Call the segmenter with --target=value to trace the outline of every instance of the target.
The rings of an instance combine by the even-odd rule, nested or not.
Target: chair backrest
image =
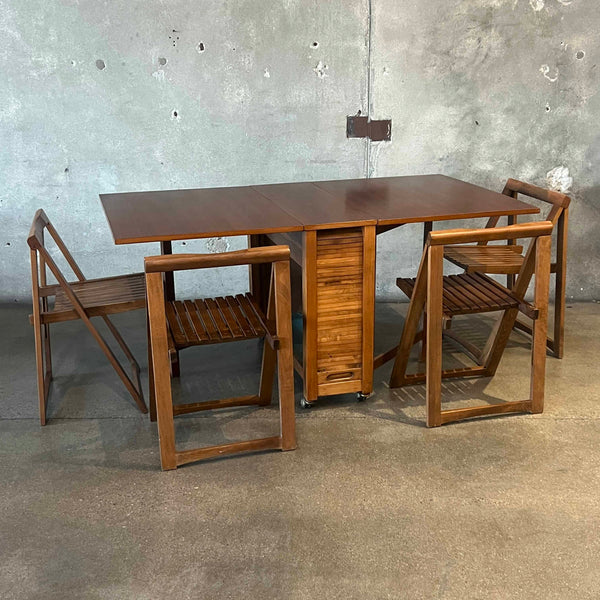
[[[85,281],[84,275],[58,233],[43,210],[40,209],[36,211],[28,237],[27,242],[31,250],[32,270],[32,276],[34,288],[44,288],[47,284],[47,268],[51,271],[61,287],[68,286],[67,280],[45,246],[44,231],[47,230],[79,281]]]
[[[570,203],[570,197],[560,192],[543,188],[514,179],[508,179],[502,193],[509,196],[516,198],[519,193],[538,200],[543,201],[551,205],[550,210],[544,219],[550,221],[555,225],[563,210],[568,208]]]
[[[557,223],[564,211],[568,209],[570,202],[570,197],[560,192],[550,190],[514,179],[508,179],[502,192],[505,195],[515,198],[517,198],[518,194],[522,194],[531,198],[545,202],[552,206],[549,211],[544,220],[551,221],[554,225]],[[496,227],[498,222],[501,217],[495,216],[489,219],[485,227],[490,228]],[[517,216],[508,216],[508,224],[512,225],[516,223]],[[480,241],[477,245],[486,245],[487,241]],[[515,244],[515,240],[511,240],[509,243]]]

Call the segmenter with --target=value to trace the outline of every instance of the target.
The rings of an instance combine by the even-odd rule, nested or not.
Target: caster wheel
[[[301,398],[300,404],[303,409],[309,409],[313,407],[313,403],[312,402],[308,402],[305,398]]]
[[[358,392],[357,395],[357,400],[358,402],[362,402],[366,400],[368,398],[368,394],[363,394],[362,392]]]

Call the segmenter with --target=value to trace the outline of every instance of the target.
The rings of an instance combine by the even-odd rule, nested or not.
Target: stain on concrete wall
[[[600,4],[551,0],[466,0],[398,4],[392,0],[374,0],[373,9],[371,118],[393,118],[395,136],[390,144],[382,145],[371,165],[374,176],[417,173],[440,172],[500,191],[508,177],[568,191],[571,197],[567,296],[585,299],[600,298],[600,242],[596,233],[600,216],[599,122],[600,112],[600,57],[596,34],[600,25]],[[388,232],[379,240],[378,288],[380,296],[393,299],[402,297],[393,286],[395,277],[413,275],[420,252],[418,227],[410,232]],[[403,234],[409,239],[400,243]]]
[[[158,252],[157,245],[114,247],[98,198],[100,192],[196,187],[442,172],[500,191],[507,177],[569,189],[572,198],[568,295],[579,298],[600,298],[598,223],[600,216],[599,50],[600,4],[566,0],[471,0],[414,2],[341,0],[319,3],[306,0],[267,3],[251,0],[203,5],[203,10],[192,10],[187,0],[132,2],[99,3],[92,0],[4,0],[0,14],[3,42],[0,48],[0,132],[0,248],[1,300],[29,299],[29,267],[25,236],[35,209],[44,206],[90,276],[140,270],[143,256]],[[421,228],[407,226],[379,237],[378,297],[399,299],[393,284],[396,276],[414,273],[420,253]],[[345,139],[345,116],[360,110],[374,119],[391,118],[395,124],[393,141],[382,143]],[[248,282],[244,269],[221,274],[182,278],[182,292],[214,294],[244,289]],[[201,252],[242,248],[246,240],[187,241],[180,251]]]
[[[359,177],[364,174],[364,143],[349,144],[345,136],[345,115],[366,99],[366,5],[361,1],[265,3],[254,0],[203,3],[201,9],[188,0],[113,2],[90,0],[6,0],[1,2],[0,87],[0,299],[30,301],[30,279],[26,235],[35,210],[43,206],[90,277],[141,270],[144,256],[158,252],[158,244],[115,247],[97,196],[101,192],[237,185],[302,180]],[[212,294],[245,290],[248,280],[245,270],[215,272],[181,278],[181,292]],[[246,246],[245,237],[214,242],[190,242],[178,251],[203,252],[229,245],[232,250]],[[317,78],[313,69],[321,59],[328,64],[327,78]]]

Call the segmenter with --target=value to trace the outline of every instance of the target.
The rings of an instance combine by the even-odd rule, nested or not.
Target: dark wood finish
[[[302,295],[304,322],[304,355],[302,369],[305,399],[310,402],[322,395],[355,391],[368,394],[372,386],[372,357],[375,260],[375,234],[412,222],[424,222],[426,236],[431,229],[433,221],[479,217],[495,217],[539,212],[537,208],[500,194],[441,175],[295,183],[201,190],[184,190],[101,195],[102,202],[117,244],[159,240],[166,243],[171,240],[229,235],[248,235],[250,248],[279,243],[289,245],[293,260],[302,267]],[[258,264],[250,266],[251,294],[263,313],[267,311],[270,272],[268,265]],[[349,279],[354,280],[355,305],[347,310],[356,311],[353,317],[339,319],[332,312],[332,298],[346,287]],[[344,243],[345,231],[360,231],[360,239],[350,240],[351,253]],[[327,261],[331,277],[327,282],[324,268]],[[331,247],[323,245],[329,236]],[[331,300],[328,308],[326,294]],[[338,330],[333,327],[337,318]],[[167,280],[167,294],[171,286]]]
[[[116,244],[188,239],[219,236],[247,235],[281,231],[300,231],[304,227],[294,217],[250,187],[221,188],[105,194],[100,196]]]
[[[157,415],[162,469],[167,470],[189,462],[235,453],[270,449],[293,450],[296,446],[295,430],[289,259],[290,253],[288,247],[274,246],[220,254],[146,257],[145,262],[152,362],[151,399],[157,405],[150,410]],[[169,373],[170,353],[192,346],[252,339],[265,337],[259,394],[255,395],[186,404],[173,405]],[[278,367],[278,380],[280,416],[280,435],[272,437],[180,451],[175,447],[174,416],[198,411],[241,406],[270,404],[274,371],[276,362]],[[167,272],[223,266],[272,263],[272,274],[267,315],[263,315],[251,294],[190,301],[166,301],[161,276]]]
[[[318,336],[317,271],[316,261],[317,257],[317,231],[306,231],[304,235],[304,245],[302,269],[303,273],[303,356],[303,389],[304,399],[309,402],[315,401],[318,397],[317,360]]]
[[[540,212],[537,208],[499,193],[443,175],[421,175],[414,176],[317,182],[317,186],[344,200],[349,205],[361,207],[366,216],[376,219],[378,226],[480,217],[501,216],[509,214],[534,214]]]
[[[302,223],[304,230],[332,229],[346,227],[353,227],[377,224],[377,217],[365,205],[364,198],[354,198],[345,194],[333,193],[322,188],[320,183],[292,183],[260,186],[253,186],[256,190]]]
[[[427,425],[431,427],[471,417],[519,411],[538,412],[543,411],[545,363],[545,344],[550,266],[550,246],[552,222],[545,221],[500,228],[488,228],[480,230],[456,230],[430,233],[416,279],[398,279],[398,285],[411,299],[390,381],[390,388],[426,381],[427,413]],[[534,321],[530,399],[465,409],[441,410],[441,378],[455,377],[492,376],[495,372],[518,313],[527,304],[523,298],[533,274],[535,274],[534,305],[528,310]],[[508,289],[481,273],[450,276],[443,276],[443,260],[446,244],[485,241],[498,238],[501,232],[505,239],[532,238],[514,289]],[[502,311],[502,316],[482,352],[470,348],[469,355],[482,356],[482,363],[474,367],[449,370],[442,370],[442,340],[444,319],[455,315],[486,312],[492,310]],[[406,374],[408,359],[413,344],[418,340],[417,327],[423,309],[427,314],[425,329],[426,345],[426,373]],[[391,356],[389,351],[374,360],[379,365]]]
[[[33,313],[30,319],[34,327],[40,421],[42,425],[46,425],[46,412],[52,374],[50,339],[50,323],[81,319],[99,345],[127,389],[142,412],[148,412],[143,397],[139,374],[139,365],[108,315],[145,308],[145,295],[144,274],[137,274],[90,280],[86,279],[78,265],[42,209],[36,212],[27,241],[30,248],[32,279]],[[131,365],[131,375],[127,373],[92,321],[92,317],[101,317]],[[49,233],[78,280],[74,282],[69,282],[45,247],[44,230]],[[58,284],[47,285],[47,269],[51,272]],[[49,298],[54,298],[53,306],[48,302]]]
[[[550,204],[551,208],[545,219],[556,225],[557,235],[556,261],[551,264],[551,272],[556,274],[555,296],[554,298],[555,310],[553,332],[553,337],[547,337],[547,346],[557,358],[562,358],[564,347],[564,320],[568,209],[571,199],[564,194],[512,179],[508,179],[502,194],[515,199],[519,193]],[[486,241],[479,241],[477,246],[451,246],[446,249],[445,258],[464,269],[469,273],[507,274],[507,287],[514,288],[515,278],[523,264],[524,259],[522,246],[515,245],[515,239],[510,239],[507,246],[488,245]],[[514,326],[531,334],[533,330],[531,325],[517,321]],[[497,229],[498,218],[493,218],[488,222],[487,227]],[[516,222],[516,215],[508,216],[509,225]]]
[[[537,208],[502,194],[442,175],[417,176],[292,183],[242,187],[102,194],[100,197],[116,244],[187,239],[231,235],[246,235],[372,225],[393,226],[407,223],[537,213]]]

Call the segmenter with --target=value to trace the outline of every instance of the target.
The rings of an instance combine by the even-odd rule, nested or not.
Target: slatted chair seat
[[[145,277],[143,273],[134,274],[69,283],[70,287],[90,317],[109,315],[132,310],[145,308]],[[75,320],[80,318],[71,301],[60,284],[42,287],[39,294],[44,297],[55,297],[54,306],[41,313],[41,323],[49,323]]]
[[[443,276],[442,310],[445,317],[452,317],[458,315],[492,312],[517,308],[521,305],[521,301],[505,288],[492,279],[480,273],[468,274]],[[416,278],[397,278],[396,285],[410,298],[414,289]]]
[[[273,326],[269,327],[252,294],[248,293],[234,296],[178,301],[171,301],[166,304],[166,314],[170,332],[176,349],[181,349],[196,345],[219,343],[252,339],[270,336],[272,340],[277,340]]]
[[[501,246],[497,245],[476,245],[474,246],[449,246],[445,252],[445,258],[449,260],[469,273],[507,274],[517,275],[523,263],[523,257],[521,253],[524,247],[515,245],[505,245]]]

